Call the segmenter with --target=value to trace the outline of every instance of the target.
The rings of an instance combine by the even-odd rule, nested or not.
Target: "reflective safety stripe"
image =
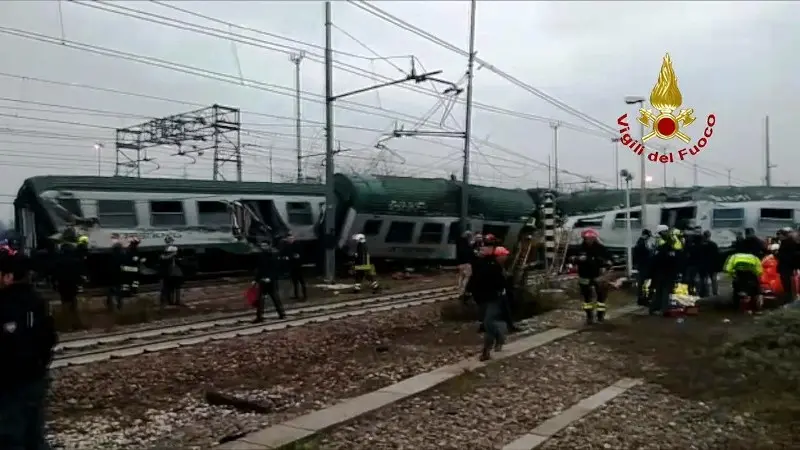
[[[579,278],[578,282],[582,285],[586,285],[590,283],[591,280],[588,278]]]
[[[606,310],[606,304],[603,302],[596,302],[595,307],[596,310],[601,312],[605,312]]]
[[[595,304],[594,302],[585,302],[587,303],[583,303],[583,310],[594,310],[596,305]]]
[[[132,266],[121,266],[121,270],[124,272],[137,272],[139,271],[138,267]]]

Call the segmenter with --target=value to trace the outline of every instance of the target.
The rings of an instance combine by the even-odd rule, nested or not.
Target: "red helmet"
[[[483,238],[484,242],[488,244],[493,244],[497,242],[498,242],[498,240],[495,235],[494,235],[490,233],[483,236]]]
[[[583,231],[582,231],[581,235],[582,239],[596,239],[600,236],[599,235],[597,231],[593,229],[587,229]]]

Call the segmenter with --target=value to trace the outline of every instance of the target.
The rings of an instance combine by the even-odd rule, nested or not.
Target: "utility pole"
[[[295,109],[296,117],[296,130],[297,174],[297,183],[301,183],[303,180],[302,167],[302,162],[301,131],[302,133],[301,124],[301,62],[305,56],[305,52],[298,52],[300,53],[290,55],[290,60],[295,66],[295,79],[296,101]]]
[[[699,186],[698,171],[698,163],[694,161],[693,168],[693,186]]]
[[[548,155],[547,159],[548,179],[548,189],[552,189],[552,170],[551,159],[551,155]]]
[[[614,171],[615,187],[618,191],[621,187],[620,185],[621,179],[619,169],[619,147],[618,143],[620,142],[620,138],[612,138],[611,141],[614,146],[614,153],[613,157],[614,167]]]
[[[765,183],[767,187],[771,187],[772,183],[771,176],[771,169],[774,167],[771,165],[770,150],[770,137],[769,120],[769,116],[765,116],[765,162],[766,168],[765,179]]]
[[[550,125],[553,130],[553,164],[554,168],[553,173],[554,189],[557,193],[559,189],[559,179],[558,150],[558,130],[560,126],[560,122],[555,122]]]
[[[475,57],[475,32],[476,10],[476,0],[472,0],[470,8],[469,54],[468,58],[467,77],[464,138],[464,161],[462,178],[460,215],[461,229],[462,233],[468,230],[468,221],[469,213],[468,209],[469,189],[470,161],[471,132],[473,88],[473,77]]]
[[[325,1],[325,8],[325,59],[326,79],[325,83],[326,91],[326,143],[325,162],[326,168],[325,172],[326,194],[325,223],[325,235],[322,242],[325,246],[325,279],[333,281],[335,273],[335,211],[336,197],[334,183],[334,161],[333,108],[333,78],[332,33],[332,10],[331,1]]]
[[[334,111],[333,107],[336,100],[346,97],[390,86],[397,85],[412,81],[418,84],[429,81],[441,81],[432,77],[439,74],[442,70],[420,74],[416,73],[413,56],[412,59],[411,73],[402,78],[340,94],[333,94],[333,59],[332,36],[332,9],[331,0],[326,0],[325,5],[325,46],[326,127],[325,174],[326,194],[324,228],[323,244],[325,248],[325,281],[333,282],[335,271],[335,252],[337,239],[335,234],[336,198],[334,183],[334,156],[337,152],[334,148]],[[393,135],[401,136],[396,130]],[[462,138],[463,133],[457,135]]]
[[[732,186],[732,179],[731,175],[732,169],[728,168],[727,171],[728,186]]]

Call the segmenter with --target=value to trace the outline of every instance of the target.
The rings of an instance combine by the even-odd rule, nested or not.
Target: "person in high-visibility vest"
[[[760,278],[763,272],[763,266],[761,260],[756,256],[750,253],[735,253],[728,258],[724,266],[723,271],[733,277],[733,301],[737,309],[743,296],[749,297],[750,301],[747,306],[754,312],[758,312],[761,308],[762,300],[761,293]]]

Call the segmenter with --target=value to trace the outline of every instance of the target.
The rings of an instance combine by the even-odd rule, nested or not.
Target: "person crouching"
[[[491,359],[491,351],[501,351],[506,339],[507,331],[503,313],[503,298],[506,294],[505,290],[506,282],[502,266],[510,253],[505,247],[485,247],[483,256],[476,261],[473,266],[473,295],[481,310],[484,333],[483,349],[479,359],[483,361]]]

